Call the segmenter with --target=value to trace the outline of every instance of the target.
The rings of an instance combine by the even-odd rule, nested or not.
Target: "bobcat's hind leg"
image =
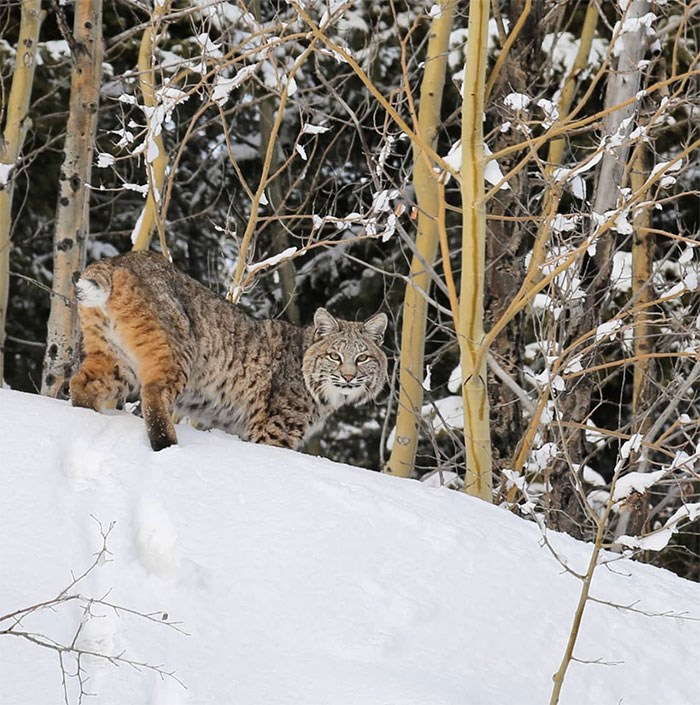
[[[160,384],[153,382],[144,385],[141,390],[142,410],[150,443],[153,450],[158,451],[178,443],[170,411],[171,407]]]
[[[160,356],[150,360],[142,372],[141,400],[142,404],[142,410],[150,443],[153,450],[158,451],[178,443],[172,417],[172,409],[175,401],[185,385],[186,377],[183,371],[173,363],[165,348]]]
[[[185,333],[178,330],[178,325],[183,325],[177,317],[177,311],[171,311],[165,306],[159,309],[149,293],[145,291],[137,276],[125,268],[118,268],[113,272],[111,293],[107,306],[115,330],[129,358],[133,360],[141,391],[142,410],[151,447],[155,452],[176,444],[177,438],[171,415],[173,404],[186,385],[189,366],[189,358],[181,343]]]
[[[172,417],[172,410],[174,402],[185,387],[187,377],[185,371],[174,361],[174,353],[167,341],[167,337],[160,327],[154,326],[137,327],[125,331],[129,338],[129,346],[140,361],[139,378],[141,385],[141,395],[142,411],[150,443],[153,450],[158,451],[178,443]]]

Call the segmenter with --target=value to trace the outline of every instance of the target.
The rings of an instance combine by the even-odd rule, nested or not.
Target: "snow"
[[[612,319],[599,325],[596,330],[595,341],[598,342],[614,338],[618,330],[624,326],[622,319]]]
[[[565,76],[572,70],[579,48],[579,37],[575,36],[569,32],[546,34],[542,43],[542,50],[551,56],[552,64]],[[588,59],[588,67],[579,74],[580,78],[585,79],[599,66],[606,54],[608,46],[607,40],[600,37],[594,37]]]
[[[285,260],[292,258],[297,253],[297,247],[292,246],[279,253],[264,260],[248,265],[247,269],[249,273],[253,273],[263,269],[275,266]]]
[[[145,214],[145,209],[143,209],[137,219],[133,229],[132,230],[130,237],[132,244],[135,244],[138,238],[138,235],[141,229],[141,228]]]
[[[295,146],[295,150],[304,161],[308,161],[308,157],[305,149],[301,144],[297,143]]]
[[[208,20],[219,30],[237,25],[245,13],[233,3],[218,0],[212,3],[210,0],[195,0],[192,4],[201,8],[201,15]]]
[[[625,460],[629,458],[632,452],[637,452],[642,446],[643,436],[638,433],[633,435],[623,443],[620,449],[620,455],[621,459]],[[628,473],[623,479],[618,481],[619,484],[624,480],[635,474],[636,473]],[[652,485],[656,480],[648,481],[647,487]],[[639,491],[638,487],[634,487],[635,490]],[[652,475],[655,473],[648,473],[648,475]],[[627,496],[627,492],[622,496]],[[616,490],[618,486],[616,483]]]
[[[612,50],[613,56],[619,56],[624,50],[624,35],[629,34],[638,35],[634,38],[639,41],[644,35],[653,36],[654,32],[653,26],[657,18],[654,13],[649,12],[640,17],[627,17],[621,22],[616,23],[613,32],[614,40]]]
[[[388,212],[392,210],[392,201],[399,197],[400,194],[398,190],[394,189],[389,190],[385,189],[374,193],[371,208],[370,210],[376,212]]]
[[[524,94],[516,92],[511,92],[502,100],[505,106],[515,111],[522,111],[527,109],[531,101],[530,97]]]
[[[504,175],[497,161],[493,158],[489,158],[493,154],[488,146],[484,143],[484,155],[485,159],[484,170],[484,177],[485,181],[494,186],[500,184],[499,189],[504,190],[510,189],[509,183],[503,181]],[[461,140],[457,140],[453,146],[449,150],[448,154],[443,157],[444,162],[456,172],[460,172],[462,165],[462,151]]]
[[[151,131],[149,129],[149,134],[146,139],[147,150],[146,155],[146,161],[150,164],[154,162],[158,157],[160,153],[160,150],[158,145],[151,135]]]
[[[581,217],[577,215],[566,215],[557,213],[552,220],[551,227],[552,231],[557,232],[570,232],[574,231],[578,228]]]
[[[616,543],[631,548],[638,548],[643,550],[658,551],[666,547],[672,536],[678,531],[680,522],[692,521],[700,517],[700,503],[695,503],[682,506],[675,512],[663,526],[642,537],[633,537],[625,535],[621,536],[616,539]]]
[[[678,172],[683,166],[683,159],[679,159],[676,161],[665,161],[657,163],[652,170],[649,177],[649,182],[653,181],[657,174],[661,173],[666,174],[673,172]]]
[[[451,429],[464,429],[464,405],[462,396],[451,395],[436,400],[429,404],[423,406],[422,411],[422,416],[430,420],[433,428],[436,434],[447,432]]]
[[[549,100],[541,97],[537,102],[537,106],[541,108],[544,113],[545,117],[543,121],[543,127],[546,128],[550,127],[555,121],[559,119],[559,110],[556,104]]]
[[[619,479],[615,484],[613,495],[613,500],[619,500],[627,497],[633,492],[643,493],[667,474],[665,469],[653,472],[646,473],[636,472],[631,472]]]
[[[310,123],[305,123],[301,131],[300,135],[307,134],[323,134],[331,129],[328,127],[315,125]]]
[[[122,102],[127,104],[138,105],[136,98],[132,95],[126,93],[122,93],[118,98],[118,102]]]
[[[423,389],[427,391],[432,391],[432,369],[430,364],[426,364],[426,371],[424,379],[422,383]]]
[[[495,186],[498,185],[500,190],[506,190],[510,189],[510,185],[507,182],[503,181],[504,177],[503,173],[498,163],[495,159],[488,159],[488,157],[493,154],[488,145],[484,144],[484,155],[487,159],[485,163],[484,168],[484,179],[490,184]]]
[[[79,646],[172,670],[184,686],[151,670],[117,666],[94,657],[83,660],[90,703],[142,705],[493,705],[509,702],[525,705],[546,702],[567,640],[581,584],[554,559],[535,524],[458,492],[345,466],[290,451],[252,445],[218,432],[205,433],[180,424],[180,445],[154,454],[149,448],[142,420],[122,412],[100,414],[37,396],[0,389],[0,456],[4,473],[0,517],[0,615],[54,597],[93,562],[109,526],[108,553],[78,585],[79,593],[151,615],[150,619],[93,603],[91,619],[73,602],[31,614],[22,627],[66,643],[80,627]],[[700,647],[700,586],[653,567],[604,554],[610,565],[598,567],[591,588],[593,597],[649,613],[689,616],[651,616],[595,602],[587,605],[575,654],[578,659],[615,665],[572,662],[563,687],[562,704],[616,703],[693,705],[698,699],[692,656]],[[59,660],[55,651],[0,633],[0,678],[3,702],[48,705],[63,701]],[[551,532],[548,541],[572,570],[584,571],[592,547]],[[67,678],[75,703],[75,678]]]
[[[71,53],[70,48],[65,40],[51,40],[39,43],[39,48],[45,48],[48,56],[50,60],[55,62],[63,60],[70,57]],[[39,53],[37,60],[38,65],[43,65],[43,61]]]
[[[144,198],[148,193],[148,184],[139,184],[124,182],[122,184],[122,188],[140,193]]]
[[[14,167],[14,164],[0,163],[0,188],[2,188],[7,184],[9,180],[9,176],[11,172]]]
[[[113,165],[116,161],[114,156],[108,153],[100,152],[97,156],[96,164],[98,168],[105,168]]]
[[[618,251],[613,254],[613,263],[611,277],[611,283],[614,290],[618,292],[629,293],[632,288],[633,279],[632,272],[632,252]]]
[[[457,393],[460,389],[462,384],[461,364],[451,371],[447,385],[448,389],[453,393]]]
[[[568,185],[574,195],[578,198],[584,200],[586,197],[586,183],[580,175],[585,172],[590,170],[599,162],[602,157],[602,152],[598,152],[590,157],[582,163],[570,168],[558,167],[553,172],[553,180],[558,183]]]

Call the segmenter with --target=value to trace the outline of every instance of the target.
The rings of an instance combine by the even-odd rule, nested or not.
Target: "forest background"
[[[337,415],[314,443],[314,451],[344,462],[449,484],[601,546],[611,544],[700,580],[698,341],[700,269],[695,253],[700,225],[699,54],[700,2],[536,2],[262,2],[99,0],[11,0],[0,7],[0,335],[5,383],[15,389],[62,396],[79,351],[72,282],[86,262],[139,247],[164,250],[179,267],[258,317],[282,317],[305,326],[321,304],[342,318],[361,319],[382,308],[392,321],[386,346],[395,361],[387,391],[377,405]]]

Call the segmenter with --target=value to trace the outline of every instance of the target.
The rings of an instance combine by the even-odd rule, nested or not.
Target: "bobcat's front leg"
[[[103,311],[97,308],[80,305],[79,311],[83,336],[83,345],[86,356],[79,369],[70,380],[70,396],[73,406],[90,408],[97,411],[115,407],[118,401],[126,399],[131,384],[126,379],[132,376],[123,368],[106,339],[106,332],[110,326]]]
[[[248,436],[251,442],[296,450],[302,444],[309,427],[309,423],[302,415],[278,410],[268,412],[261,410],[258,414],[254,415],[249,423]]]
[[[77,372],[70,380],[70,398],[73,406],[90,408],[96,411],[100,411],[106,408],[114,408],[119,400],[123,400],[127,394],[126,384],[120,373],[118,364],[114,357],[103,353],[95,353],[87,356]]]

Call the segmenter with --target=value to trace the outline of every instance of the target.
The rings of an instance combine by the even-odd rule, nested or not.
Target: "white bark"
[[[97,117],[103,51],[102,28],[102,0],[78,0],[75,6],[74,37],[77,44],[74,50],[69,114],[64,151],[65,155],[61,170],[54,242],[54,276],[42,384],[42,394],[54,396],[67,394],[67,384],[78,356],[79,331],[73,285],[85,263],[85,247],[89,229],[89,185]]]
[[[14,176],[28,124],[28,114],[36,62],[37,45],[41,24],[45,15],[41,8],[41,0],[23,0],[20,29],[11,87],[6,107],[6,117],[4,133],[0,137],[0,387],[4,376],[4,360],[5,324],[9,299],[9,258],[11,246],[11,215],[14,180]]]

